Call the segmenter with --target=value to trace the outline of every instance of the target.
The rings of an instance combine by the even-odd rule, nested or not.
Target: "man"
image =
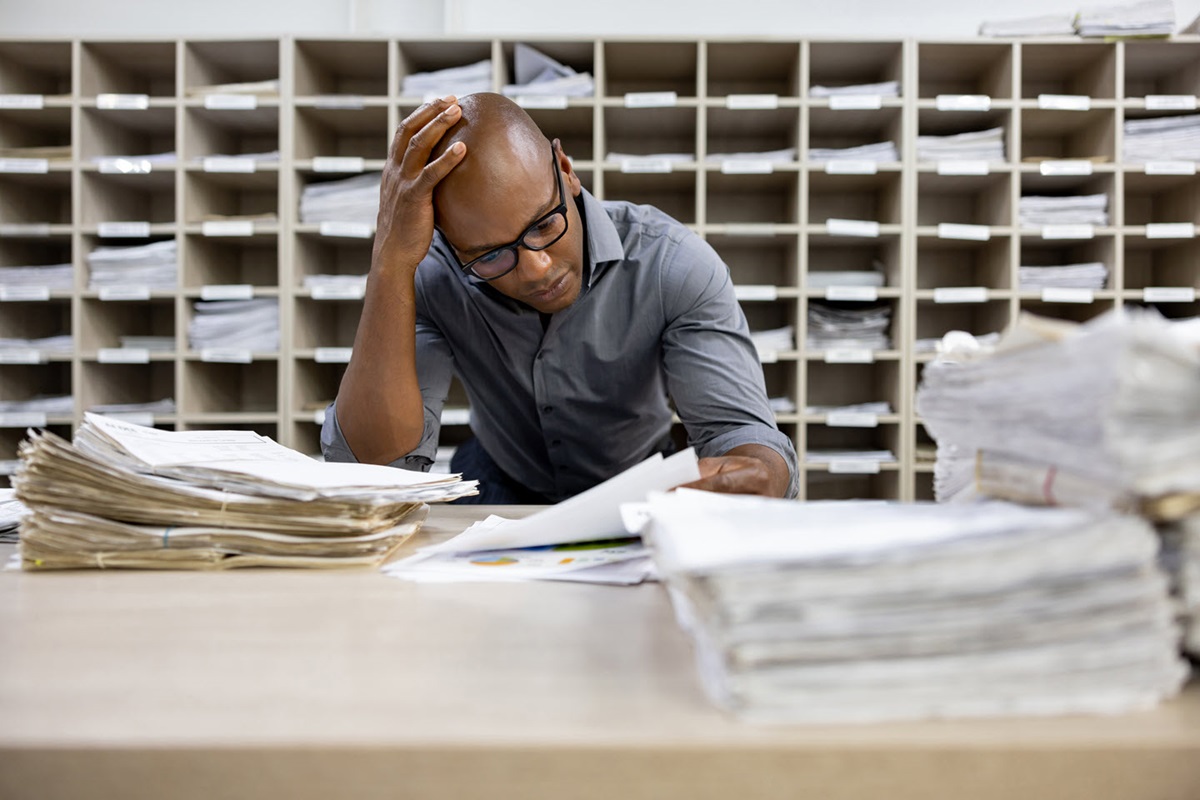
[[[794,497],[797,484],[796,456],[790,440],[777,430],[766,400],[761,369],[725,265],[703,240],[657,209],[620,202],[599,202],[584,190],[558,140],[550,143],[520,106],[498,94],[478,94],[429,102],[406,119],[396,133],[382,178],[380,210],[366,294],[352,357],[321,434],[326,458],[428,469],[437,444],[441,411],[452,376],[457,373],[469,396],[475,439],[460,447],[450,469],[481,481],[479,503],[553,503],[585,490],[670,446],[671,400],[699,453],[702,478],[690,487],[718,491]]]

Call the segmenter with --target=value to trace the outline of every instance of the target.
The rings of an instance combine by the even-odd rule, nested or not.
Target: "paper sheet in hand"
[[[665,459],[658,454],[593,488],[572,498],[524,519],[484,526],[478,523],[460,535],[431,549],[435,552],[461,552],[530,547],[573,542],[594,541],[625,535],[620,510],[621,503],[642,500],[650,492],[663,491],[700,479],[698,463],[693,447]]]

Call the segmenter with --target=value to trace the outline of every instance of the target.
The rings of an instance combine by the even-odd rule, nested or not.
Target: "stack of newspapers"
[[[20,564],[27,570],[82,568],[214,569],[250,566],[331,567],[377,565],[418,528],[428,510],[424,503],[447,501],[475,493],[475,481],[461,481],[457,475],[435,475],[374,465],[318,463],[263,436],[247,431],[162,431],[88,413],[71,443],[49,432],[32,431],[19,448],[20,463],[12,480],[18,499],[29,509],[20,526]]]
[[[1037,509],[1001,502],[961,505],[820,502],[801,504],[781,500],[713,495],[681,490],[649,499],[645,535],[684,629],[692,636],[702,684],[717,704],[753,721],[812,723],[858,723],[905,719],[1124,712],[1147,708],[1178,691],[1186,677],[1164,575],[1156,568],[1157,539],[1150,525],[1137,517],[1095,514],[1075,509]]]

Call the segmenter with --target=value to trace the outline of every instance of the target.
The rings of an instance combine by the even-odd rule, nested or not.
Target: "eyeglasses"
[[[485,281],[495,280],[509,273],[517,266],[519,259],[518,248],[522,247],[531,251],[541,251],[556,243],[568,231],[567,204],[561,172],[553,145],[551,145],[552,162],[555,170],[559,203],[555,208],[529,226],[513,243],[496,248],[464,264],[458,263],[461,269]],[[459,259],[452,245],[449,250]]]

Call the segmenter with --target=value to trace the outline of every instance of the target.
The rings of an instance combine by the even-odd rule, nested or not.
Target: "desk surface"
[[[0,573],[0,797],[226,798],[230,797],[665,798],[965,798],[1195,800],[1200,797],[1200,684],[1153,712],[1118,718],[1073,718],[833,727],[756,727],[734,721],[711,707],[698,687],[688,642],[676,626],[662,586],[607,587],[557,583],[416,585],[370,570],[326,572],[259,570],[222,573],[118,572]],[[436,507],[415,545],[457,533],[487,508]]]

